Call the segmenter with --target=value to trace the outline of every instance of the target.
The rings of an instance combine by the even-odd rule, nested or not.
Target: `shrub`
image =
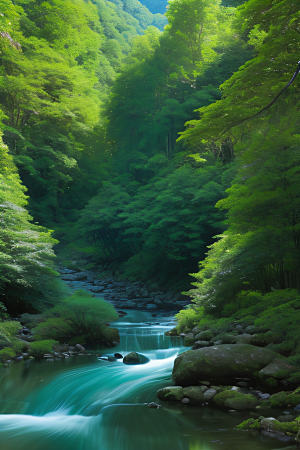
[[[4,362],[9,359],[17,355],[11,347],[6,347],[1,350],[0,351],[0,361]]]
[[[33,331],[37,339],[57,339],[61,341],[66,340],[70,341],[74,337],[84,336],[85,340],[92,342],[101,340],[101,326],[115,320],[119,317],[113,306],[102,299],[94,297],[90,292],[82,290],[78,290],[71,296],[65,299],[58,305],[47,312],[48,319],[36,326]]]
[[[1,323],[0,324],[0,335],[3,336],[4,336],[9,339],[10,337],[15,335],[16,334],[22,329],[22,325],[19,322],[15,321],[6,321]]]
[[[24,345],[15,337],[15,335],[22,327],[22,326],[19,322],[15,321],[5,321],[0,323],[0,346],[3,347],[12,347],[16,351],[21,351]]]
[[[178,332],[185,332],[190,330],[198,324],[202,315],[202,313],[203,309],[201,308],[196,310],[192,308],[188,308],[190,309],[182,310],[177,314],[176,315],[176,319],[178,320],[178,324],[176,328],[177,328]]]
[[[37,341],[30,344],[30,355],[38,358],[42,357],[45,353],[49,353],[51,352],[54,345],[58,344],[58,341],[52,340],[43,340],[41,341]]]
[[[56,318],[48,318],[46,321],[39,324],[33,329],[34,335],[34,339],[38,341],[44,339],[53,339],[61,341],[67,340],[73,335],[72,328],[67,322],[67,321],[60,317]]]

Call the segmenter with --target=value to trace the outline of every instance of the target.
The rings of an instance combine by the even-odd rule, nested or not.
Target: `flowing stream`
[[[0,400],[0,450],[212,450],[220,448],[224,450],[262,450],[288,448],[286,443],[254,433],[237,431],[232,428],[249,417],[249,413],[237,413],[232,415],[227,412],[205,406],[194,406],[161,401],[162,407],[158,409],[150,409],[145,403],[157,401],[155,394],[158,388],[172,384],[171,376],[174,360],[179,353],[188,350],[182,346],[181,338],[164,337],[164,332],[174,326],[173,318],[158,314],[154,319],[149,312],[128,311],[127,315],[113,325],[119,328],[121,339],[120,345],[112,349],[112,352],[119,352],[124,355],[130,351],[139,351],[150,358],[150,362],[144,365],[130,366],[123,364],[122,360],[111,362],[96,359],[96,355],[72,357],[51,362],[43,361],[28,361],[13,364],[5,373],[1,379]]]

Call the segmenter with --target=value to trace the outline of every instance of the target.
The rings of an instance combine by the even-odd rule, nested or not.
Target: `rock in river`
[[[253,373],[261,370],[270,364],[279,355],[267,349],[245,344],[227,344],[203,348],[195,350],[190,350],[179,355],[175,360],[173,372],[173,379],[177,385],[185,386],[198,385],[200,380],[207,380],[216,384],[233,384],[236,377],[251,377]]]
[[[151,360],[145,356],[136,352],[130,352],[130,353],[126,355],[123,359],[123,363],[128,365],[132,365],[143,364],[147,363]]]

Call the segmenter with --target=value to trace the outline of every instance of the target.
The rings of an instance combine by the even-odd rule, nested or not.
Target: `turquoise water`
[[[155,394],[158,388],[171,384],[171,374],[174,360],[179,353],[186,350],[182,345],[181,339],[165,337],[164,332],[174,326],[172,317],[160,316],[153,318],[150,313],[129,311],[127,315],[113,325],[119,328],[121,339],[120,345],[111,350],[125,354],[130,351],[140,351],[151,359],[146,365],[126,366],[120,361],[110,362],[98,360],[96,356],[79,356],[51,362],[43,361],[29,361],[14,364],[9,368],[1,379],[0,401],[0,450],[212,450],[220,448],[227,450],[262,450],[287,448],[288,444],[277,440],[245,432],[233,431],[234,426],[250,416],[244,413],[234,415],[205,406],[200,407],[164,402],[160,409],[151,409],[145,404],[157,400]]]

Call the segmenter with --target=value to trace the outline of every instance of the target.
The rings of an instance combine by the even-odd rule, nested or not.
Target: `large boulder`
[[[148,363],[151,360],[145,356],[136,352],[130,352],[130,353],[126,355],[123,359],[123,363],[129,365],[135,365]]]
[[[210,330],[205,330],[195,335],[195,340],[198,341],[209,341],[215,337],[215,333]]]
[[[210,347],[206,347],[196,350],[190,350],[179,355],[175,361],[173,371],[173,378],[177,385],[186,386],[196,385],[200,383],[199,380],[207,380],[215,384],[233,384],[236,378],[252,378],[254,372],[258,372],[272,362],[278,356],[276,353],[266,349],[246,344],[226,344]]]

